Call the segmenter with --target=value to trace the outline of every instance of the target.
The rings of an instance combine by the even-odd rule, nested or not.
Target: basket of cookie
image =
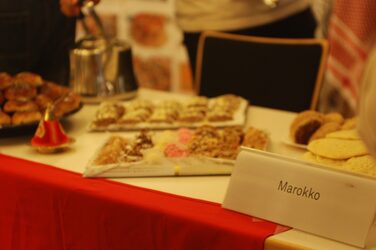
[[[110,102],[102,103],[89,127],[89,131],[108,131],[151,129],[174,129],[182,127],[198,127],[206,124],[218,127],[244,125],[245,121],[248,104],[247,100],[235,95],[228,94],[213,98],[209,98],[202,96],[193,96],[185,100],[171,99],[154,101],[145,99],[137,99],[126,102]]]
[[[153,131],[155,130],[141,130],[133,137],[126,137],[118,135],[113,135],[102,145],[89,162],[84,173],[84,177],[125,177],[158,176],[199,175],[230,175],[241,146],[254,148],[261,150],[266,150],[269,142],[268,135],[262,130],[252,127],[247,128],[245,131],[240,126],[227,127],[223,129],[208,125],[204,125],[195,129],[187,128],[181,128],[177,130]]]
[[[44,112],[48,105],[55,104],[54,112],[56,117],[64,117],[80,109],[82,105],[80,100],[80,96],[74,93],[67,88],[45,80],[37,74],[29,72],[22,72],[13,76],[5,72],[0,72],[0,134],[25,128],[35,128],[41,119]]]

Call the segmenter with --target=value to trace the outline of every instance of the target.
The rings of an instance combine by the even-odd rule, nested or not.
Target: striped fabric
[[[342,96],[353,110],[355,110],[359,96],[361,77],[362,79],[363,71],[369,53],[376,40],[376,0],[351,1],[341,0],[334,1],[333,12],[329,25],[329,32],[330,52],[327,67],[327,73],[326,78],[328,82],[338,89]]]

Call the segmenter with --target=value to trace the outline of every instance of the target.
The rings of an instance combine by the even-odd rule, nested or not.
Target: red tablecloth
[[[102,179],[86,179],[77,174],[53,167],[0,154],[0,250],[6,250],[10,249],[45,250],[61,249],[68,250],[87,250],[103,249],[107,250],[126,249],[256,249],[262,249],[265,238],[275,233],[287,229],[273,223],[255,219],[251,217],[221,208],[220,204],[173,195],[157,191],[136,187]]]

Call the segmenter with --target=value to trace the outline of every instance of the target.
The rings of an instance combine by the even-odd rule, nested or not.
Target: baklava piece
[[[134,110],[127,110],[127,112],[120,118],[118,122],[121,124],[134,124],[142,122],[145,122],[150,116],[150,111],[146,109],[138,109]]]
[[[100,107],[96,114],[95,124],[98,126],[108,126],[108,125],[116,123],[119,118],[123,115],[125,110],[123,106],[118,104],[108,103],[107,103]]]
[[[228,110],[224,108],[215,108],[208,111],[207,116],[208,120],[214,122],[225,121],[229,121],[233,119],[233,113]]]
[[[167,111],[168,110],[160,109],[156,109],[149,118],[148,122],[149,121],[151,123],[172,123],[175,119],[174,120],[175,116],[176,118],[175,113]]]
[[[267,134],[263,131],[252,127],[249,127],[246,132],[244,136],[244,139],[242,145],[248,147],[257,149],[262,150],[266,150],[268,145],[268,138]]]
[[[204,125],[196,129],[191,140],[188,145],[189,151],[192,155],[197,155],[211,157],[215,157],[218,155],[220,148],[219,150],[218,146],[221,140],[221,135],[218,130],[214,127],[208,125]]]
[[[126,103],[127,110],[135,110],[144,109],[150,112],[152,112],[154,108],[154,106],[152,102],[148,100],[142,99],[139,99]]]
[[[200,122],[204,120],[206,115],[206,108],[202,107],[198,107],[188,106],[184,108],[179,115],[178,120],[182,122],[188,122],[186,123],[196,122]]]
[[[198,96],[191,98],[186,104],[187,107],[207,107],[209,101],[207,97],[201,96]]]
[[[112,136],[103,147],[94,161],[95,165],[101,165],[114,164],[120,162],[120,161],[124,156],[124,152],[127,147],[129,143],[126,139],[119,136]]]

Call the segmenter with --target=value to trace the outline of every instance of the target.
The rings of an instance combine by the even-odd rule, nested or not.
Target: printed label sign
[[[237,158],[224,202],[223,207],[305,231],[311,233],[357,246],[364,247],[368,232],[373,222],[376,210],[376,183],[375,179],[354,175],[334,169],[324,167],[270,153],[253,150],[243,149]]]

